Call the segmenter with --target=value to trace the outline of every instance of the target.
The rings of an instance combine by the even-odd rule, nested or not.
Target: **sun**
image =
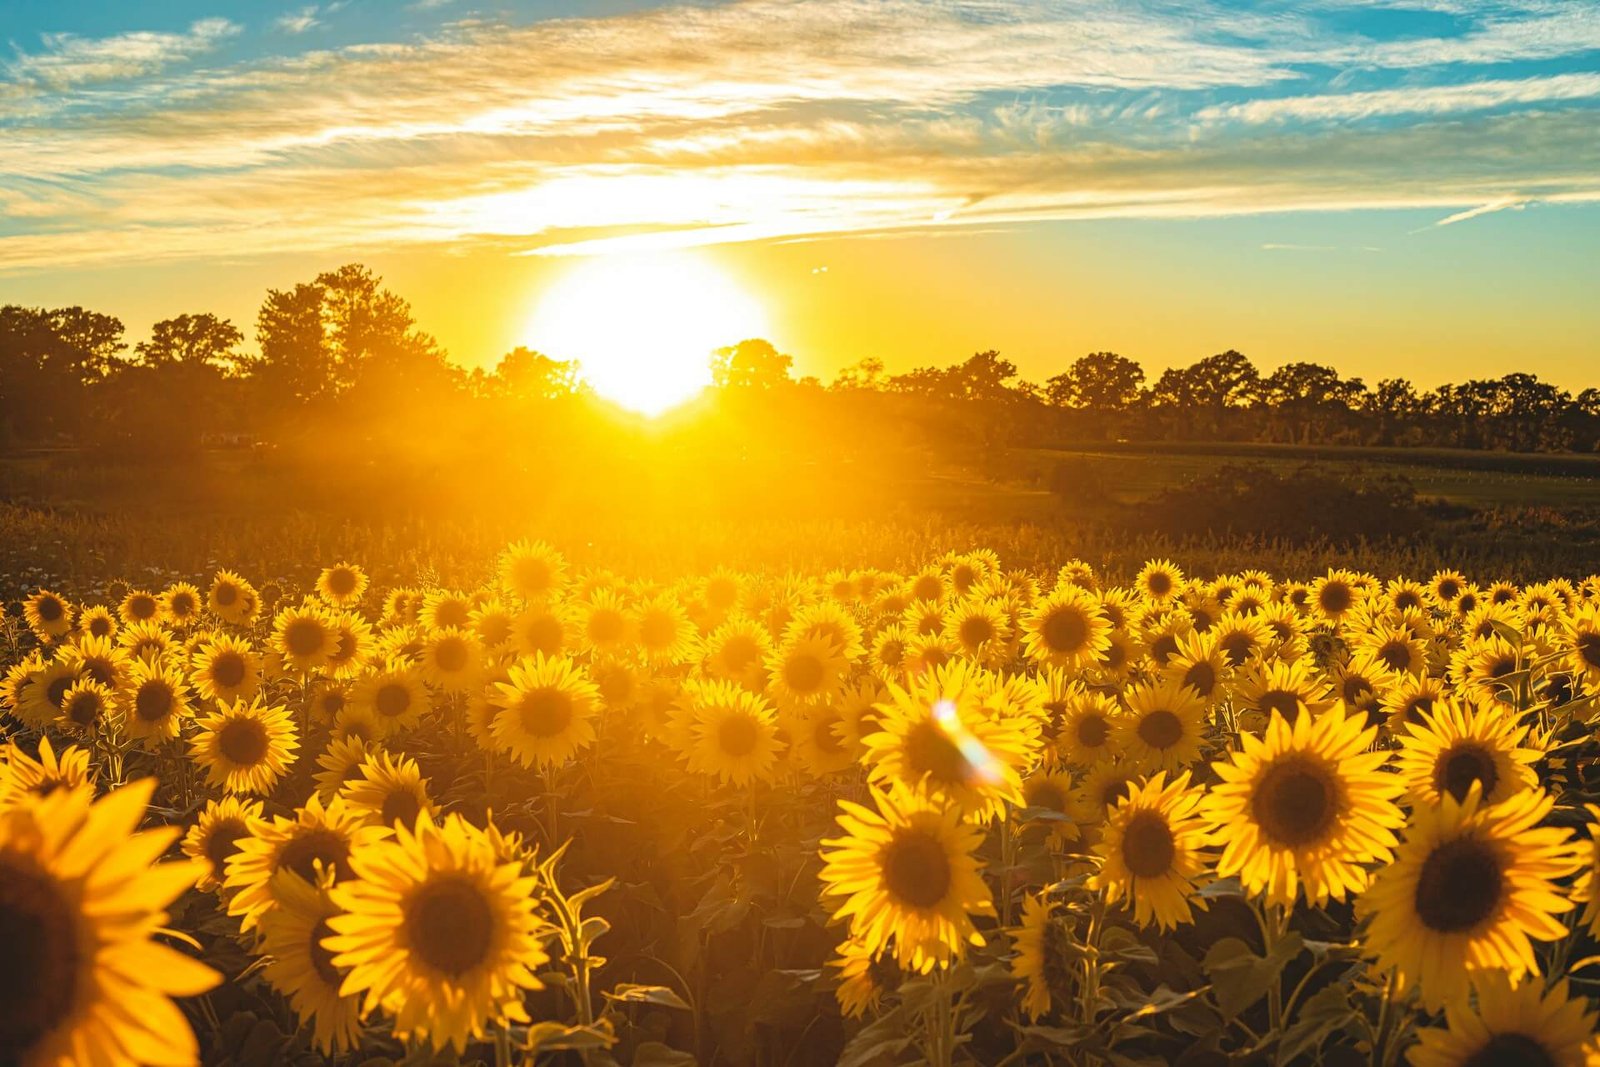
[[[691,399],[711,382],[710,357],[713,349],[770,333],[763,304],[726,271],[699,254],[677,252],[645,255],[620,255],[588,259],[573,265],[540,296],[526,331],[529,346],[555,358],[579,362],[583,378],[597,393],[625,407],[653,416]]]

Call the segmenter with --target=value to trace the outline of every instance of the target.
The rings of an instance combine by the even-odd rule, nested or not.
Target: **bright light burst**
[[[528,345],[556,358],[579,360],[584,379],[601,395],[635,411],[654,416],[693,397],[709,384],[711,350],[746,338],[770,335],[764,307],[736,280],[701,254],[679,253],[595,258],[577,263],[542,295],[527,329]]]

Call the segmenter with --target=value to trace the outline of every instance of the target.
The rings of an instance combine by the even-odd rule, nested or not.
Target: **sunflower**
[[[128,737],[142,739],[147,746],[178,738],[184,720],[192,714],[187,681],[178,669],[159,663],[148,663],[140,661],[130,668],[128,686],[118,696]]]
[[[887,985],[897,972],[892,962],[885,960],[860,941],[847,937],[837,948],[835,958],[827,965],[838,972],[835,988],[835,996],[845,1017],[858,1018],[878,1008]]]
[[[674,596],[663,594],[649,598],[635,608],[631,618],[633,631],[639,647],[652,665],[662,667],[687,662],[695,658],[697,645],[694,628],[681,603]]]
[[[1586,686],[1591,689],[1600,689],[1600,603],[1592,602],[1581,606],[1567,619],[1562,631],[1560,643],[1570,670],[1583,679]]]
[[[1245,614],[1231,607],[1221,617],[1208,633],[1208,637],[1223,657],[1227,667],[1238,669],[1259,658],[1274,640],[1274,632],[1256,612]]]
[[[1363,651],[1353,656],[1350,660],[1337,666],[1332,673],[1335,695],[1349,707],[1363,711],[1375,722],[1379,721],[1378,712],[1382,693],[1395,684],[1398,675],[1369,652]]]
[[[633,623],[626,601],[614,590],[599,589],[586,599],[572,604],[572,610],[576,620],[576,642],[581,649],[593,655],[616,655],[634,640]]]
[[[1526,665],[1518,648],[1496,634],[1484,639],[1470,639],[1452,656],[1451,675],[1457,686],[1476,699],[1506,702],[1508,698],[1507,683],[1501,680],[1514,674]]]
[[[820,635],[800,635],[776,647],[767,659],[768,691],[776,702],[785,707],[809,707],[823,704],[836,697],[843,688],[849,669],[849,663],[840,646],[828,637]]]
[[[989,599],[968,598],[957,603],[946,613],[944,635],[946,639],[956,645],[962,654],[984,666],[997,667],[1012,656],[1011,623],[999,602]]]
[[[161,619],[175,627],[184,628],[194,624],[199,620],[203,605],[203,600],[197,587],[187,582],[177,582],[168,587],[159,597]]]
[[[30,757],[15,741],[9,743],[0,753],[4,758],[0,760],[0,808],[23,801],[46,797],[62,789],[74,789],[93,784],[89,750],[72,744],[57,754],[47,736],[41,736],[38,741],[37,758]]]
[[[356,677],[363,671],[374,648],[372,629],[365,619],[351,611],[329,610],[327,620],[333,631],[333,647],[320,671],[329,678],[344,681]]]
[[[534,603],[553,598],[560,590],[565,582],[566,562],[562,555],[546,543],[521,541],[508,547],[500,558],[499,575],[502,588],[511,596],[526,603]]]
[[[198,718],[199,733],[190,741],[190,758],[207,772],[210,783],[230,793],[252,793],[268,795],[295,760],[295,750],[299,747],[298,732],[287,708],[264,706],[258,696],[248,703],[243,700],[219,704],[217,712]]]
[[[1126,796],[1139,779],[1133,768],[1127,764],[1111,760],[1103,760],[1092,765],[1078,780],[1078,784],[1069,798],[1068,810],[1081,829],[1097,832],[1108,817],[1111,810],[1122,797]]]
[[[545,768],[560,765],[596,740],[594,721],[600,702],[599,692],[581,667],[565,656],[549,657],[537,654],[530,660],[523,660],[509,668],[508,681],[495,685],[490,701],[497,710],[490,729],[498,747],[523,766]]]
[[[32,803],[0,811],[0,928],[3,932],[7,996],[0,1000],[0,1045],[8,1062],[30,1067],[74,1063],[129,1067],[141,1062],[177,1065],[198,1063],[198,1047],[191,1028],[171,998],[198,995],[218,984],[217,973],[151,937],[168,919],[165,908],[200,876],[205,865],[189,861],[150,865],[180,832],[172,827],[134,834],[157,783],[146,778],[114,791],[95,803],[89,789],[65,789]]]
[[[1022,807],[1058,814],[1060,819],[1039,819],[1037,824],[1047,830],[1046,839],[1051,846],[1059,846],[1077,839],[1080,835],[1076,822],[1072,820],[1069,809],[1073,788],[1071,773],[1063,770],[1049,771],[1037,770],[1022,781]]]
[[[420,658],[420,668],[423,679],[429,684],[445,692],[463,692],[473,687],[482,666],[482,647],[470,631],[453,628],[430,631],[423,641]]]
[[[1023,620],[1023,647],[1029,658],[1040,664],[1049,664],[1069,669],[1093,665],[1108,646],[1111,626],[1098,600],[1093,594],[1068,586],[1058,588],[1032,608]]]
[[[1016,720],[990,718],[980,708],[980,679],[971,665],[959,660],[922,674],[905,688],[891,682],[888,686],[889,699],[880,705],[879,731],[864,737],[870,779],[878,783],[925,789],[932,798],[952,801],[956,808],[984,823],[1002,814],[1006,803],[1021,803],[1020,769],[1030,763],[1028,741]]]
[[[329,607],[339,609],[353,606],[359,603],[369,584],[369,579],[361,567],[347,563],[339,563],[321,570],[315,585],[315,590],[319,598]]]
[[[99,605],[84,607],[79,614],[78,627],[80,631],[91,636],[113,638],[119,629],[119,621],[109,608]]]
[[[1301,714],[1320,715],[1332,705],[1332,699],[1325,677],[1304,659],[1289,662],[1274,659],[1253,664],[1244,674],[1237,689],[1237,702],[1239,710],[1259,716],[1263,728],[1274,712],[1292,725]]]
[[[331,738],[339,740],[358,739],[371,744],[378,743],[389,735],[389,725],[371,705],[358,705],[347,701],[335,714],[330,734]]]
[[[684,740],[689,768],[693,772],[716,776],[720,781],[742,787],[754,781],[770,781],[781,744],[777,738],[775,716],[769,704],[758,695],[727,682],[706,682],[684,687],[681,708],[687,715],[687,736]]]
[[[1398,735],[1401,747],[1395,766],[1415,800],[1424,804],[1438,804],[1441,795],[1447,793],[1462,803],[1474,782],[1481,787],[1485,804],[1496,804],[1517,792],[1536,787],[1538,778],[1531,766],[1543,754],[1538,749],[1522,747],[1529,728],[1518,725],[1515,715],[1497,705],[1487,704],[1476,707],[1445,699],[1423,716],[1423,721]]]
[[[1505,969],[1515,979],[1539,970],[1531,942],[1559,940],[1569,932],[1559,917],[1574,906],[1568,894],[1556,883],[1582,866],[1565,828],[1539,825],[1553,808],[1553,798],[1538,789],[1524,790],[1497,805],[1484,805],[1480,789],[1474,785],[1462,803],[1446,792],[1437,805],[1416,808],[1394,862],[1381,869],[1357,903],[1357,915],[1369,917],[1366,949],[1382,970],[1397,969],[1403,985],[1415,981],[1428,1008],[1463,1003],[1470,976],[1487,969]]]
[[[516,614],[498,600],[491,600],[471,613],[470,631],[491,658],[496,656],[509,647],[513,639]]]
[[[772,638],[763,625],[747,616],[738,615],[728,618],[714,629],[704,642],[703,670],[711,677],[737,683],[752,689],[764,688],[767,679],[766,664],[773,651]]]
[[[51,723],[61,714],[67,693],[80,679],[78,665],[62,657],[41,663],[32,673],[27,683],[17,691],[17,715],[25,722],[38,728]]]
[[[958,648],[940,633],[911,637],[907,643],[904,660],[904,673],[913,678],[958,659]]]
[[[577,629],[565,604],[538,602],[518,613],[513,619],[511,639],[513,648],[522,655],[530,657],[539,654],[550,657],[569,653],[577,643]]]
[[[29,628],[42,643],[50,643],[66,635],[73,629],[73,607],[66,599],[55,593],[47,590],[40,590],[23,601],[23,617]]]
[[[118,613],[123,622],[127,624],[145,621],[157,621],[161,614],[161,605],[159,599],[153,594],[143,591],[131,590],[119,602]]]
[[[330,897],[343,912],[326,920],[334,933],[322,942],[333,955],[332,965],[347,971],[339,992],[345,995],[363,993],[363,1013],[381,1007],[394,1016],[395,1036],[425,1040],[437,1050],[451,1045],[460,1055],[470,1039],[482,1037],[486,1026],[529,1021],[523,1002],[525,991],[542,987],[535,974],[549,959],[540,942],[540,922],[535,911],[537,881],[516,862],[502,863],[488,835],[454,814],[438,826],[419,821],[414,831],[402,828],[393,839],[358,852],[352,861],[359,878],[334,886]]]
[[[844,836],[823,840],[821,880],[825,899],[837,903],[832,917],[849,921],[850,935],[872,954],[888,951],[892,943],[895,960],[904,969],[923,974],[963,956],[966,946],[984,944],[970,916],[994,914],[992,898],[975,855],[983,836],[977,825],[962,820],[955,808],[909,790],[886,792],[872,789],[875,810],[841,799],[837,821]]]
[[[422,595],[422,602],[415,618],[405,620],[407,624],[418,624],[427,629],[439,629],[449,627],[465,628],[470,625],[472,613],[476,608],[471,598],[459,592],[433,588]]]
[[[189,858],[206,861],[207,867],[197,878],[196,887],[203,891],[219,888],[225,875],[227,859],[238,851],[240,842],[250,836],[252,825],[262,816],[262,802],[231,795],[207,801],[199,813],[195,825],[189,828],[181,843],[182,850]]]
[[[1446,1026],[1419,1029],[1419,1043],[1407,1051],[1411,1067],[1474,1067],[1500,1064],[1561,1067],[1572,1067],[1595,1062],[1594,1035],[1600,1023],[1583,995],[1571,995],[1565,978],[1546,989],[1542,982],[1526,981],[1516,985],[1501,971],[1484,971],[1475,977],[1476,1006],[1457,1001],[1445,1006]]]
[[[1238,876],[1247,894],[1265,893],[1269,902],[1290,907],[1301,890],[1309,902],[1318,906],[1363,890],[1369,877],[1363,865],[1388,862],[1397,840],[1394,831],[1404,820],[1393,799],[1404,789],[1402,783],[1382,770],[1389,753],[1369,751],[1377,728],[1364,726],[1364,718],[1337,705],[1321,716],[1299,716],[1293,724],[1273,714],[1262,738],[1243,734],[1239,751],[1211,766],[1218,780],[1205,801],[1205,810],[1224,848],[1216,866],[1218,877]]]
[[[220,635],[201,647],[194,661],[189,678],[196,691],[203,699],[227,702],[253,698],[259,691],[262,682],[263,670],[261,658],[247,638],[228,635]]]
[[[27,721],[30,717],[25,709],[33,702],[28,689],[36,684],[37,678],[47,662],[41,654],[33,652],[7,667],[0,683],[0,709],[12,712],[18,718]]]
[[[429,705],[427,690],[417,669],[399,659],[389,659],[380,667],[371,670],[352,686],[347,705],[340,713],[362,711],[371,712],[381,738],[389,738],[417,726],[423,712]]]
[[[377,742],[359,736],[331,737],[325,751],[317,757],[317,765],[320,769],[313,774],[317,794],[325,803],[340,793],[343,787],[348,783],[362,779],[360,768],[370,753],[380,751],[381,747]]]
[[[1192,785],[1187,771],[1169,781],[1163,771],[1131,789],[1111,810],[1096,851],[1104,863],[1089,881],[1090,888],[1104,890],[1108,904],[1126,898],[1131,904],[1135,923],[1141,927],[1153,924],[1165,932],[1192,920],[1192,907],[1205,907],[1196,890],[1207,868],[1205,851],[1210,839],[1204,818],[1197,813],[1204,793]]]
[[[898,679],[905,672],[909,643],[909,636],[906,630],[898,625],[890,625],[881,629],[874,638],[871,655],[872,666],[881,678],[885,681]]]
[[[142,660],[147,661],[161,658],[174,647],[174,636],[158,622],[140,622],[121,628],[116,635],[116,642],[135,661]]]
[[[377,825],[389,827],[397,821],[404,826],[414,826],[419,816],[432,820],[435,807],[427,792],[428,781],[422,778],[418,763],[409,757],[394,758],[380,749],[367,753],[357,768],[357,774],[346,781],[339,792],[350,810],[364,814]]]
[[[228,914],[241,918],[241,930],[247,932],[256,926],[261,916],[277,905],[284,883],[296,878],[309,885],[321,885],[330,880],[336,883],[353,878],[352,855],[388,837],[391,830],[369,824],[364,815],[347,807],[339,796],[325,804],[314,794],[288,818],[280,816],[251,822],[251,836],[237,841],[237,851],[226,859],[223,887],[228,896]]]
[[[79,675],[110,689],[118,689],[126,683],[127,671],[131,661],[125,650],[119,647],[109,638],[83,636],[74,644],[64,646],[59,650],[58,657],[64,663],[71,665]]]
[[[1057,1000],[1070,1001],[1081,976],[1081,963],[1074,949],[1071,938],[1054,916],[1059,905],[1042,896],[1030,895],[1024,899],[1022,923],[1010,932],[1016,952],[1010,963],[1012,975],[1025,986],[1020,1008],[1034,1021],[1049,1014]]]
[[[247,626],[252,624],[260,608],[260,596],[251,584],[238,574],[229,570],[222,570],[216,574],[209,588],[206,600],[207,606],[214,615],[232,625]]]
[[[322,608],[310,605],[281,609],[274,621],[273,646],[283,657],[285,668],[303,674],[312,672],[324,665],[337,648],[337,630]]]
[[[1078,686],[1063,694],[1060,729],[1056,736],[1056,750],[1065,763],[1086,766],[1114,757],[1118,750],[1115,744],[1116,727],[1124,712],[1114,697],[1100,690],[1092,690]]]
[[[1381,707],[1387,714],[1387,727],[1391,737],[1400,737],[1408,726],[1423,723],[1425,714],[1431,711],[1436,704],[1446,699],[1447,687],[1444,680],[1427,675],[1402,674],[1384,690],[1380,698]]]
[[[1214,629],[1203,632],[1192,632],[1180,638],[1175,652],[1168,659],[1161,672],[1162,676],[1180,688],[1186,688],[1202,699],[1208,708],[1216,704],[1228,693],[1228,682],[1233,672],[1226,653],[1219,647]]]
[[[1307,602],[1314,612],[1327,622],[1338,623],[1343,616],[1358,606],[1362,597],[1356,574],[1346,570],[1330,569],[1326,575],[1313,581]]]
[[[1153,560],[1146,563],[1138,573],[1134,585],[1141,595],[1153,604],[1164,607],[1181,593],[1185,581],[1183,573],[1176,565],[1167,560]]]
[[[313,1045],[325,1056],[334,1057],[354,1048],[360,1043],[360,997],[341,995],[342,973],[333,964],[333,955],[322,942],[333,933],[328,920],[341,913],[326,890],[297,879],[282,882],[278,907],[262,916],[260,924],[261,936],[262,974],[271,986],[286,997],[301,1022],[311,1024]]]
[[[1180,641],[1194,629],[1192,620],[1187,612],[1181,608],[1146,615],[1142,621],[1145,645],[1151,661],[1158,667],[1164,667],[1178,651]]]
[[[121,714],[114,690],[97,682],[84,678],[72,685],[64,695],[60,714],[54,722],[68,732],[81,736],[103,730],[110,731],[120,730]]]
[[[838,646],[842,655],[848,660],[854,661],[866,654],[862,628],[847,608],[833,601],[824,601],[800,607],[783,630],[783,643],[814,637],[822,637]]]
[[[1124,694],[1129,710],[1116,721],[1114,739],[1118,753],[1136,766],[1150,770],[1178,771],[1199,757],[1207,704],[1192,688],[1167,680],[1133,686]]]
[[[1428,583],[1428,592],[1436,604],[1447,609],[1452,606],[1468,585],[1466,578],[1460,572],[1452,570],[1440,570],[1435,573]]]
[[[847,723],[839,707],[831,704],[796,712],[786,724],[790,745],[790,753],[796,765],[813,777],[822,778],[843,773],[855,766],[861,748],[852,723]]]

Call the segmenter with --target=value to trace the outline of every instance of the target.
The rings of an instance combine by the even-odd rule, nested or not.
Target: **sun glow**
[[[711,382],[710,360],[713,349],[769,333],[766,313],[758,300],[726,272],[699,254],[676,252],[668,254],[600,257],[576,263],[541,296],[527,329],[528,345],[555,358],[578,360],[584,380],[599,394],[633,410],[653,416],[692,398]]]

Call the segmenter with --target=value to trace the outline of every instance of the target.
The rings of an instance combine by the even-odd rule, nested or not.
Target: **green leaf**
[[[1293,1061],[1302,1055],[1314,1053],[1331,1032],[1349,1030],[1356,1013],[1348,1001],[1348,986],[1335,982],[1302,1001],[1295,1008],[1293,1022],[1285,1028],[1279,1046],[1278,1058],[1282,1061]]]
[[[615,1043],[615,1037],[609,1033],[596,1027],[568,1026],[554,1022],[541,1022],[528,1028],[523,1050],[535,1054],[546,1051],[567,1050],[608,1049]]]
[[[1273,985],[1279,981],[1284,967],[1302,950],[1303,944],[1298,932],[1289,931],[1276,943],[1269,957],[1257,956],[1248,944],[1238,938],[1223,938],[1214,944],[1204,957],[1203,966],[1212,983],[1214,996],[1224,1015],[1237,1015],[1262,999]]]
[[[637,1003],[651,1004],[688,1011],[692,1010],[689,1004],[671,989],[661,986],[621,983],[610,992],[603,992],[603,996],[609,1001],[628,1004]]]

